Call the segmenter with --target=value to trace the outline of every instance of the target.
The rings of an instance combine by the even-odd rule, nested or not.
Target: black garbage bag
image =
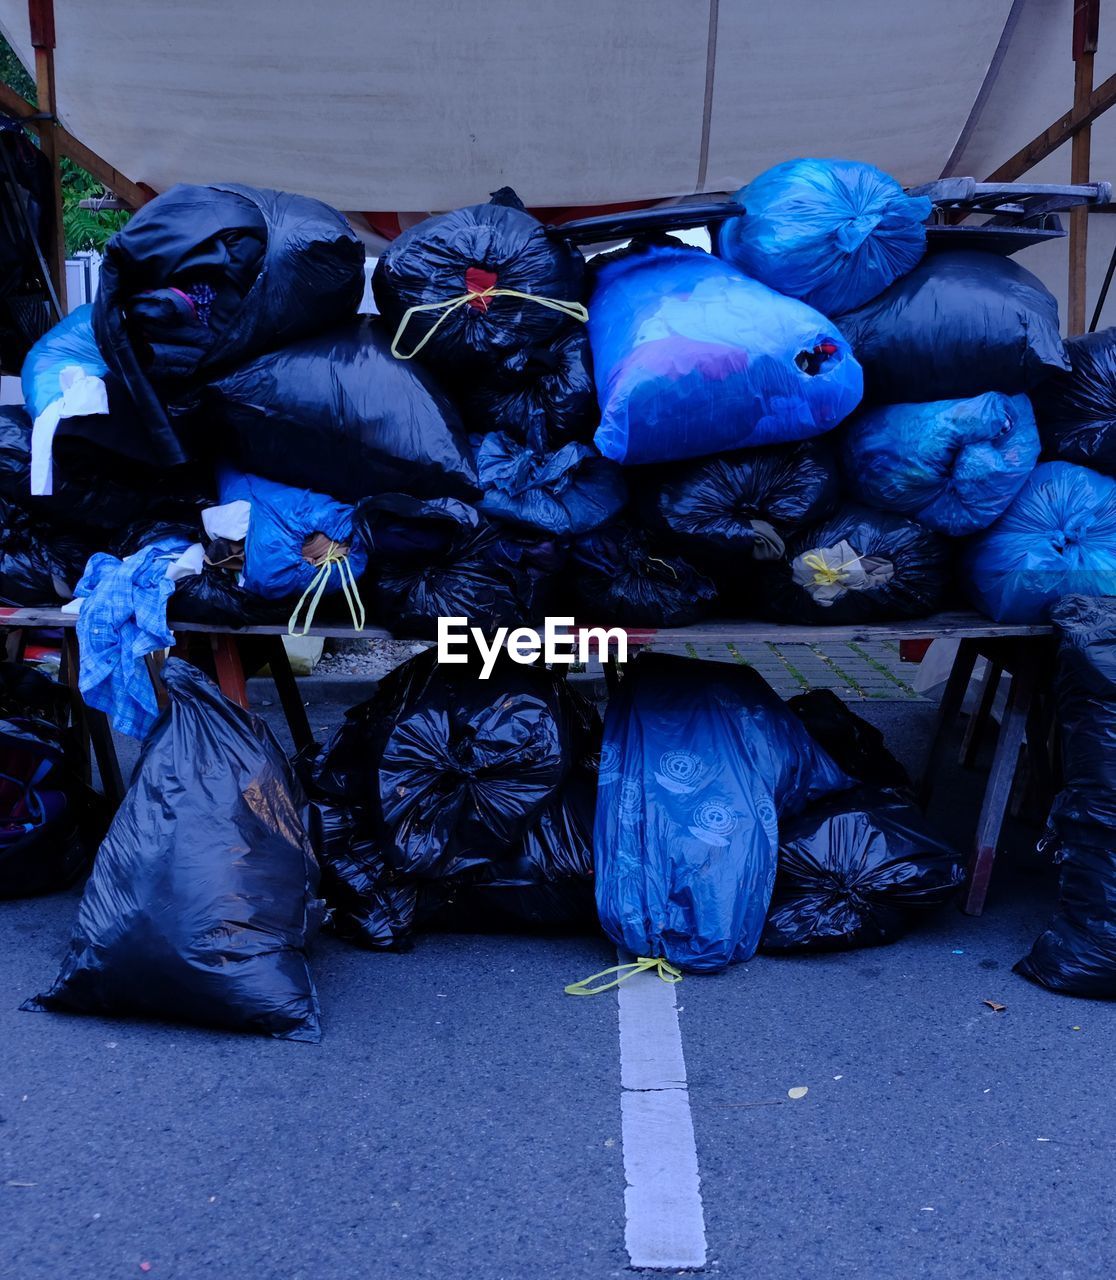
[[[371,283],[377,307],[394,334],[393,349],[401,359],[417,358],[441,370],[459,372],[472,368],[497,369],[511,353],[552,343],[577,315],[584,320],[584,258],[562,239],[552,239],[509,189],[502,188],[491,201],[431,217],[402,233],[379,258]]]
[[[788,699],[788,705],[802,721],[811,735],[848,773],[859,781],[874,787],[896,791],[907,791],[911,786],[911,780],[906,770],[886,747],[884,736],[878,728],[852,712],[832,689],[818,688]]]
[[[388,675],[368,702],[353,709],[313,766],[311,777],[315,793],[338,804],[365,808],[388,867],[411,878],[450,879],[514,852],[530,823],[556,797],[574,758],[581,723],[563,679],[540,666],[519,666],[503,655],[489,679],[480,679],[476,664],[438,665],[435,650],[427,650]]]
[[[594,446],[571,441],[552,451],[546,450],[542,434],[532,429],[530,442],[521,444],[509,433],[500,431],[474,438],[476,468],[482,495],[477,508],[490,517],[534,527],[556,536],[584,535],[617,516],[627,501],[627,488],[620,465],[601,456]]]
[[[65,527],[116,531],[137,518],[190,519],[212,496],[206,477],[200,468],[189,466],[160,471],[99,447],[81,436],[58,435],[53,448],[53,492],[49,495],[31,496],[31,420],[23,406],[0,406],[0,497],[21,505],[30,513]]]
[[[888,793],[866,789],[851,796],[836,796],[787,823],[781,831],[776,882],[760,948],[767,952],[840,950],[884,944],[903,936],[915,922],[917,914],[948,902],[964,881],[964,866],[957,851],[928,829],[922,813],[909,802]]]
[[[1059,639],[1055,691],[1065,786],[1052,806],[1049,822],[1061,870],[1057,913],[1014,971],[1053,990],[1093,998],[1116,998],[1116,734],[1116,599],[1070,595],[1058,602],[1050,612]]]
[[[364,247],[341,213],[305,196],[233,184],[202,186],[178,184],[139,210],[106,246],[93,313],[95,338],[109,370],[119,376],[144,419],[157,460],[165,466],[187,461],[188,452],[166,411],[166,402],[254,356],[338,324],[355,315],[363,291]]]
[[[1065,352],[1070,364],[1069,371],[1054,371],[1032,392],[1032,401],[1045,458],[1082,464],[1108,475],[1116,475],[1116,327],[1077,336],[1065,340]]]
[[[965,398],[994,390],[1009,396],[1029,391],[1053,370],[1069,369],[1060,334],[1056,299],[1037,278],[1008,257],[985,252],[953,251],[933,254],[863,307],[837,318],[837,325],[848,340],[864,372],[865,399],[888,403],[907,403]]]
[[[306,804],[284,754],[265,724],[224,698],[214,684],[187,663],[170,658],[162,671],[170,703],[146,740],[128,792],[99,851],[80,906],[68,955],[50,991],[23,1004],[23,1009],[149,1016],[267,1033],[280,1038],[315,1042],[320,1039],[318,1000],[305,953],[321,919],[317,866],[305,825]]]
[[[356,522],[369,549],[371,614],[398,635],[424,639],[436,637],[439,617],[465,617],[470,625],[485,628],[524,625],[539,617],[549,598],[549,586],[564,561],[562,551],[550,539],[496,527],[473,508],[454,499],[423,500],[393,493],[358,504]]]
[[[483,378],[465,378],[457,396],[468,428],[474,432],[503,431],[524,443],[539,431],[552,449],[570,441],[590,442],[600,416],[592,370],[591,349],[586,326],[578,324],[546,345],[513,349],[498,366],[487,372]]]
[[[80,747],[65,729],[26,712],[22,716],[0,719],[0,900],[34,896],[58,891],[75,882],[88,867],[92,850],[86,839],[91,800],[80,778],[78,758]],[[13,692],[16,681],[5,679]]]
[[[37,518],[12,502],[0,498],[0,604],[7,606],[57,606],[71,598],[89,557],[95,549],[88,534],[65,530]]]
[[[401,491],[420,496],[471,497],[478,483],[469,445],[455,408],[429,375],[417,366],[393,359],[388,349],[388,339],[378,321],[365,319],[267,353],[220,379],[207,391],[206,406],[215,441],[246,471],[274,481],[316,490],[347,502],[374,494]]]
[[[678,463],[658,479],[643,502],[652,525],[667,531],[681,552],[712,571],[739,571],[741,558],[769,559],[781,555],[785,536],[830,514],[838,503],[840,481],[835,451],[821,440],[811,440],[794,444],[741,450],[695,461]]]
[[[574,541],[570,551],[569,587],[577,615],[590,623],[637,627],[683,626],[709,615],[718,599],[717,589],[713,582],[684,558],[655,547],[643,530],[625,522],[614,522]]]
[[[927,617],[944,607],[951,581],[951,553],[946,539],[907,518],[847,503],[826,520],[789,536],[783,560],[756,565],[753,608],[776,620],[799,623],[842,625]]]

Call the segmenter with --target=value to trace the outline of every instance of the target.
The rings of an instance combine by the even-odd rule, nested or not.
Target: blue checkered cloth
[[[166,576],[168,566],[190,545],[183,539],[162,539],[123,560],[106,553],[93,554],[74,593],[84,600],[76,622],[79,648],[79,689],[87,705],[107,713],[115,730],[142,740],[159,716],[156,695],[144,661],[146,655],[173,645],[174,637],[167,624],[167,602],[176,584]]]

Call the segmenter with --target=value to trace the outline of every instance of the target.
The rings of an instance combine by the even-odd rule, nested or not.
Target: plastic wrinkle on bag
[[[550,342],[573,321],[584,323],[588,316],[582,302],[585,264],[581,254],[562,241],[548,237],[542,224],[527,212],[511,190],[505,187],[488,202],[431,217],[402,233],[380,256],[371,283],[378,310],[394,334],[390,352],[403,361],[418,356],[441,370],[460,371],[477,366],[491,369],[516,350]]]
[[[1010,397],[991,392],[965,400],[896,405],[870,410],[855,418],[844,431],[843,456],[845,478],[850,494],[872,506],[902,513],[946,535],[962,536],[986,527],[1003,513],[1035,467],[1041,447],[1030,402],[1024,395]]]
[[[847,503],[826,520],[788,536],[784,561],[756,563],[750,597],[757,612],[779,621],[830,625],[857,624],[927,617],[943,608],[952,584],[952,559],[948,542],[940,535],[904,517]]]
[[[1000,520],[969,542],[958,565],[958,582],[974,606],[987,616],[1002,622],[1045,622],[1051,605],[1065,594],[1116,595],[1116,480],[1071,463],[1052,462],[1038,465]]]
[[[1039,279],[1009,258],[983,251],[952,251],[930,254],[913,270],[863,307],[834,318],[863,369],[866,400],[894,404],[966,398],[993,390],[1009,396],[1028,391],[1053,371],[1069,367],[1060,335],[1057,302]]]
[[[598,911],[607,935],[635,956],[665,960],[683,972],[715,972],[753,955],[759,942],[776,874],[779,822],[821,798],[852,785],[851,780],[810,737],[800,721],[751,668],[644,653],[629,664],[605,715],[594,842]]]
[[[1061,460],[1089,466],[1107,475],[1116,475],[1116,327],[1077,336],[1065,340],[1065,353],[1071,366],[1068,372],[1055,371],[1035,388],[1032,398],[1045,458]]]
[[[477,491],[477,479],[470,448],[455,407],[433,378],[418,365],[402,363],[392,358],[381,322],[366,319],[272,350],[225,375],[207,389],[204,404],[210,416],[204,422],[216,442],[233,455],[242,469],[279,482],[349,500],[398,491],[418,496],[471,498]]]
[[[1112,728],[1116,714],[1116,601],[1072,594],[1056,603],[1050,615],[1059,639],[1054,689],[1065,785],[1052,807],[1048,826],[1061,869],[1058,903],[1055,914],[1026,957],[1016,963],[1015,972],[1054,991],[1091,998],[1116,999],[1116,790],[1116,748]]]
[[[746,214],[722,222],[716,236],[716,252],[743,273],[788,296],[798,298],[827,315],[836,315],[864,304],[918,264],[926,250],[925,222],[933,209],[930,199],[907,195],[898,182],[872,165],[841,159],[798,159],[773,166],[737,192],[735,199],[745,207]]]
[[[827,951],[885,944],[897,940],[915,924],[919,914],[947,903],[962,885],[966,871],[957,850],[930,831],[921,812],[911,803],[888,793],[868,790],[831,798],[786,824],[781,832],[778,873],[761,945],[763,952]]]
[[[21,1006],[27,1010],[149,1017],[258,1032],[284,1039],[318,1042],[320,1035],[318,1000],[305,953],[321,922],[317,866],[305,828],[306,804],[283,752],[264,723],[225,699],[210,681],[190,665],[172,657],[162,669],[169,705],[144,745],[131,786],[98,853],[80,905],[68,955],[51,989]]]

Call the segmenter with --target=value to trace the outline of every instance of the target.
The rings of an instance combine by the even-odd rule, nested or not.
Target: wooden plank
[[[139,209],[156,194],[151,188],[133,182],[71,134],[56,121],[53,128],[54,141],[58,151],[87,171],[130,208]],[[38,128],[36,107],[7,85],[0,81],[0,109],[17,118],[27,120]]]
[[[1070,211],[1069,220],[1067,332],[1070,336],[1084,333],[1086,326],[1088,206],[1077,206]],[[1099,0],[1075,0],[1073,33],[1074,85],[1074,111],[1084,115],[1093,87],[1094,58],[1099,11]],[[1091,123],[1086,123],[1074,133],[1071,145],[1071,184],[1084,184],[1090,181]]]
[[[1089,125],[1116,103],[1116,74],[1113,74],[1091,93],[1083,106],[1075,106],[986,177],[987,182],[1014,182],[1044,159],[1083,128]]]
[[[267,647],[269,666],[296,751],[303,751],[314,746],[315,740],[300,690],[290,665],[289,658],[281,636],[268,638]]]
[[[67,312],[66,271],[66,253],[57,127],[57,99],[54,56],[55,37],[53,0],[28,0],[29,18],[35,57],[36,90],[41,114],[36,124],[41,149],[50,166],[53,213],[53,232],[47,256],[47,265],[52,278],[59,307],[62,314]]]
[[[938,774],[948,733],[961,710],[979,652],[979,645],[974,639],[963,639],[960,644],[937,711],[935,727],[922,773],[918,794],[920,806],[924,809],[928,806]]]

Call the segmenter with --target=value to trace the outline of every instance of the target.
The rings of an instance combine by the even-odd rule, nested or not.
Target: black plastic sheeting
[[[922,813],[908,801],[887,793],[865,790],[854,797],[838,796],[789,821],[781,831],[776,882],[760,948],[767,952],[840,950],[891,943],[909,930],[919,913],[948,903],[964,880],[964,867],[957,851],[928,829]]]
[[[35,517],[14,503],[0,499],[0,604],[7,606],[57,606],[69,600],[94,549],[87,535],[63,530]]]
[[[600,728],[595,709],[558,675],[502,659],[489,680],[479,680],[474,666],[439,666],[428,651],[387,676],[372,699],[348,711],[345,723],[308,767],[311,791],[322,816],[320,854],[326,898],[333,910],[331,927],[350,942],[373,949],[406,947],[415,928],[520,929],[586,928],[594,921],[591,841]]]
[[[741,450],[691,462],[675,463],[670,469],[651,473],[652,482],[641,498],[641,507],[651,525],[668,533],[677,549],[711,572],[740,572],[742,558],[766,559],[781,554],[784,537],[803,525],[813,523],[830,514],[837,505],[840,485],[836,454],[831,446],[818,439],[795,444]]]
[[[1040,280],[1011,259],[985,252],[954,251],[932,255],[863,307],[837,318],[837,325],[848,340],[864,372],[866,400],[895,403],[957,399],[995,390],[1011,396],[1031,389],[1053,370],[1069,368],[1060,335],[1057,302]]]
[[[279,1038],[317,1042],[320,1038],[318,1001],[305,952],[320,923],[322,904],[317,898],[318,868],[304,823],[308,810],[284,754],[264,723],[222,697],[216,686],[189,664],[170,658],[162,669],[170,703],[146,740],[128,792],[99,851],[80,906],[68,956],[49,992],[24,1003],[23,1009],[116,1015],[131,1014],[262,1032]]]
[[[779,621],[808,624],[861,624],[927,617],[945,607],[952,578],[952,555],[946,539],[901,516],[847,504],[826,520],[795,533],[788,539],[783,560],[756,565],[752,609]],[[819,601],[823,595],[829,598],[827,605]]]
[[[567,559],[560,543],[537,531],[523,532],[494,525],[467,504],[451,498],[424,500],[397,494],[372,498],[358,505],[355,522],[369,551],[370,570],[361,591],[370,602],[372,616],[385,621],[396,635],[421,639],[435,638],[439,617],[464,617],[472,625],[489,631],[496,627],[526,625],[546,614],[554,581]]]
[[[97,341],[108,368],[120,377],[144,419],[157,460],[166,465],[187,461],[188,453],[165,409],[165,400],[257,354],[337,324],[355,314],[364,288],[364,247],[343,216],[325,204],[305,196],[233,184],[193,186],[180,183],[139,210],[107,244],[92,318]]]
[[[620,520],[573,541],[570,549],[572,606],[580,620],[591,623],[639,627],[685,626],[711,614],[719,596],[714,582],[683,557],[654,545],[644,530]]]
[[[274,481],[319,491],[345,502],[395,490],[422,496],[471,497],[478,488],[471,451],[455,407],[430,376],[414,364],[394,360],[389,351],[389,339],[378,321],[365,319],[266,353],[217,381],[206,393],[204,421],[214,444],[231,454],[242,469]]]
[[[430,310],[413,312],[398,340],[397,349],[442,370],[499,367],[512,353],[552,343],[571,323],[570,316],[533,299],[580,303],[585,293],[584,258],[564,241],[548,237],[542,224],[524,209],[515,194],[504,188],[489,202],[434,216],[401,233],[380,256],[371,283],[378,310],[395,335],[410,308],[432,306]],[[488,291],[511,290],[528,297],[501,295],[482,296]]]
[[[787,706],[800,718],[811,735],[832,757],[840,762],[843,769],[859,781],[874,787],[903,791],[909,790],[911,781],[905,769],[886,747],[884,736],[878,728],[852,712],[836,693],[829,689],[819,688],[789,698]]]
[[[195,516],[211,497],[199,468],[186,467],[160,472],[100,448],[80,436],[58,435],[54,441],[53,494],[32,496],[30,490],[32,422],[22,406],[0,406],[0,497],[22,505],[29,513],[64,526],[113,531],[138,518]]]
[[[1014,971],[1053,990],[1093,998],[1116,999],[1116,599],[1078,596],[1065,597],[1050,611],[1059,639],[1055,688],[1065,787],[1053,804],[1049,822],[1062,872],[1057,913]]]
[[[1109,475],[1116,475],[1116,327],[1066,339],[1065,350],[1071,367],[1068,372],[1055,372],[1035,389],[1032,400],[1045,458],[1062,460],[1086,465]]]
[[[457,395],[468,428],[476,432],[505,431],[523,443],[540,435],[553,449],[569,441],[590,442],[600,416],[592,370],[591,349],[586,326],[577,324],[548,344],[512,350],[498,366],[487,372],[483,379],[465,378]]]

